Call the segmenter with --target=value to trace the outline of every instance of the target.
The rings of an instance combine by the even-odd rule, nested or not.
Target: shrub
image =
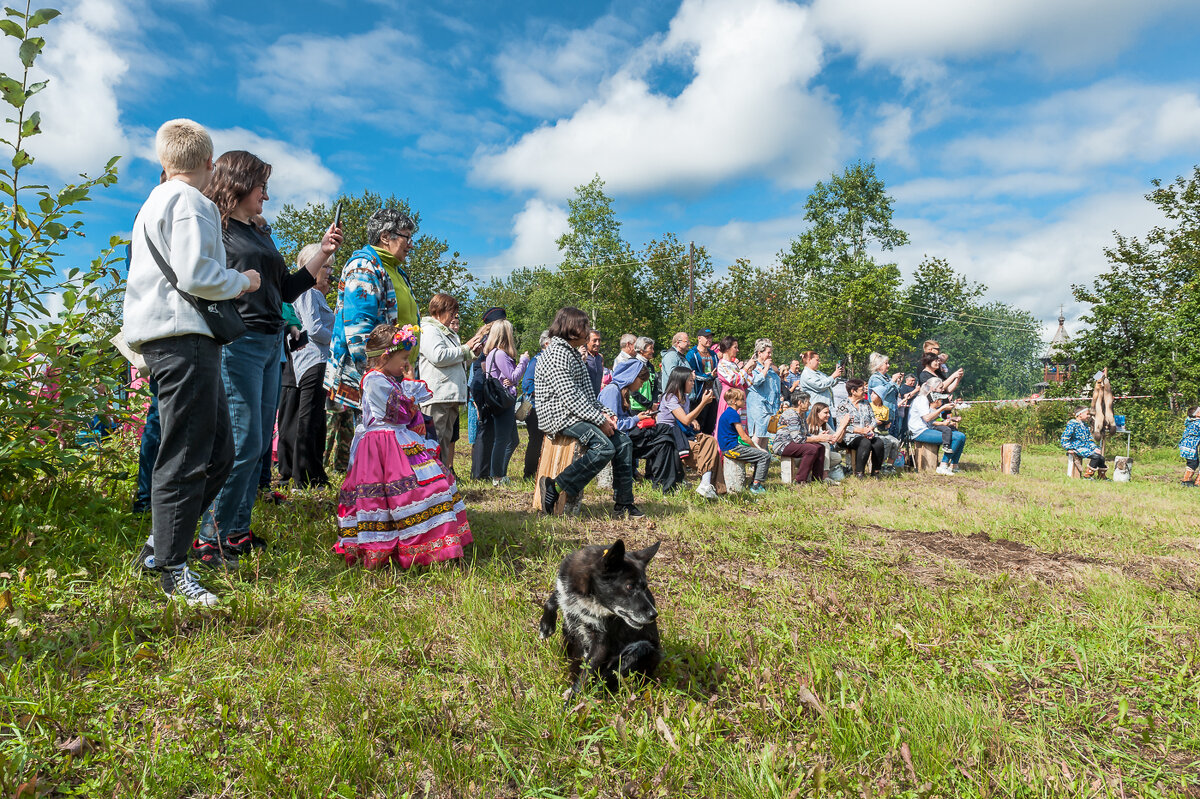
[[[15,483],[38,474],[53,476],[65,468],[81,465],[86,454],[75,444],[77,434],[109,416],[111,400],[123,391],[123,370],[108,340],[119,326],[119,276],[114,268],[116,248],[124,243],[115,236],[86,270],[71,268],[62,273],[56,246],[73,236],[83,236],[80,205],[88,200],[91,189],[117,182],[116,157],[107,162],[100,176],[54,190],[45,185],[20,182],[35,159],[24,149],[27,139],[40,133],[40,113],[29,109],[28,100],[46,88],[48,81],[31,82],[31,69],[46,43],[36,31],[60,14],[54,9],[28,10],[6,8],[0,27],[4,35],[19,40],[18,52],[23,71],[19,78],[0,73],[0,99],[12,109],[0,144],[13,153],[0,171],[0,191],[8,197],[0,213],[0,248],[6,256],[0,264],[0,384],[0,484],[10,491]],[[51,297],[61,300],[62,311],[51,313]]]

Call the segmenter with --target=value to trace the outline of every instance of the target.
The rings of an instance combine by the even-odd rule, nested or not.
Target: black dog
[[[587,546],[570,553],[561,562],[554,592],[545,600],[539,635],[545,640],[555,633],[558,609],[563,611],[565,648],[573,681],[572,693],[582,690],[592,675],[602,679],[610,690],[615,690],[620,677],[636,676],[651,677],[662,659],[655,602],[645,580],[646,566],[658,551],[661,541],[641,550],[627,553],[622,539],[607,547]]]

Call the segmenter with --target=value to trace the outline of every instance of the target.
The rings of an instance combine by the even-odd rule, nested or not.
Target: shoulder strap
[[[177,276],[150,239],[147,231],[143,226],[143,237],[154,259],[168,282],[174,289],[182,294],[185,293],[178,289],[177,280]]]

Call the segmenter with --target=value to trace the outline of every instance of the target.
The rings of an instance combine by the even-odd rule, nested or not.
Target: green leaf
[[[41,81],[30,85],[25,91],[24,97],[27,99],[40,92],[48,85],[49,81]]]
[[[17,23],[10,19],[0,20],[0,31],[7,35],[20,39],[24,39],[25,33],[24,29]]]
[[[19,169],[33,163],[34,159],[24,150],[18,150],[14,155],[12,159],[12,165],[14,169]]]
[[[14,107],[19,108],[23,106],[28,95],[20,83],[7,75],[0,75],[0,93],[5,101]]]
[[[28,17],[28,25],[31,29],[45,24],[56,17],[60,16],[61,12],[55,9],[49,8],[45,8],[36,11]]]
[[[28,68],[32,66],[37,57],[41,52],[45,44],[45,40],[39,37],[35,37],[24,40],[19,49],[19,57],[24,66]]]
[[[23,137],[29,137],[41,133],[40,124],[40,112],[34,111],[25,121],[22,126],[21,131]]]

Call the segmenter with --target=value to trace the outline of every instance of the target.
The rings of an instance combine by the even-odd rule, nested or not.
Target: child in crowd
[[[1069,452],[1075,452],[1082,458],[1088,458],[1088,467],[1083,476],[1086,480],[1095,477],[1104,480],[1107,470],[1105,460],[1094,440],[1089,424],[1091,413],[1088,407],[1081,407],[1076,410],[1074,417],[1069,421],[1060,438],[1061,446]]]
[[[1185,459],[1185,470],[1181,483],[1183,487],[1196,487],[1197,470],[1200,465],[1200,458],[1198,458],[1198,446],[1200,446],[1200,406],[1193,406],[1188,409],[1183,434],[1179,446],[1180,456]]]
[[[688,397],[692,394],[696,378],[690,367],[678,365],[670,372],[655,419],[658,425],[672,425],[672,436],[678,431],[683,437],[683,443],[676,446],[688,446],[687,450],[680,450],[680,457],[691,464],[702,477],[695,491],[707,499],[717,499],[718,493],[713,484],[715,470],[720,458],[720,451],[715,438],[699,431],[698,417],[705,407],[714,400],[712,392],[704,392],[695,408],[690,407]]]
[[[878,389],[872,389],[870,393],[871,409],[876,420],[876,437],[885,445],[882,473],[887,476],[895,473],[895,464],[900,448],[900,441],[888,432],[891,423],[890,414],[890,409],[883,403],[883,399]]]
[[[366,345],[368,371],[362,379],[362,419],[351,446],[349,471],[339,494],[339,519],[340,535],[333,549],[351,564],[361,561],[368,570],[378,568],[393,560],[402,567],[462,557],[463,545],[473,541],[463,502],[454,481],[426,444],[423,414],[405,391],[404,378],[410,351],[418,344],[419,327],[379,325],[371,332]]]
[[[750,444],[751,439],[743,422],[741,412],[746,406],[746,394],[741,389],[731,388],[726,390],[723,396],[726,407],[719,417],[717,424],[717,440],[721,450],[725,456],[739,462],[744,461],[753,465],[755,470],[752,484],[749,490],[752,494],[764,494],[766,490],[763,484],[766,479],[771,460],[770,453]]]

